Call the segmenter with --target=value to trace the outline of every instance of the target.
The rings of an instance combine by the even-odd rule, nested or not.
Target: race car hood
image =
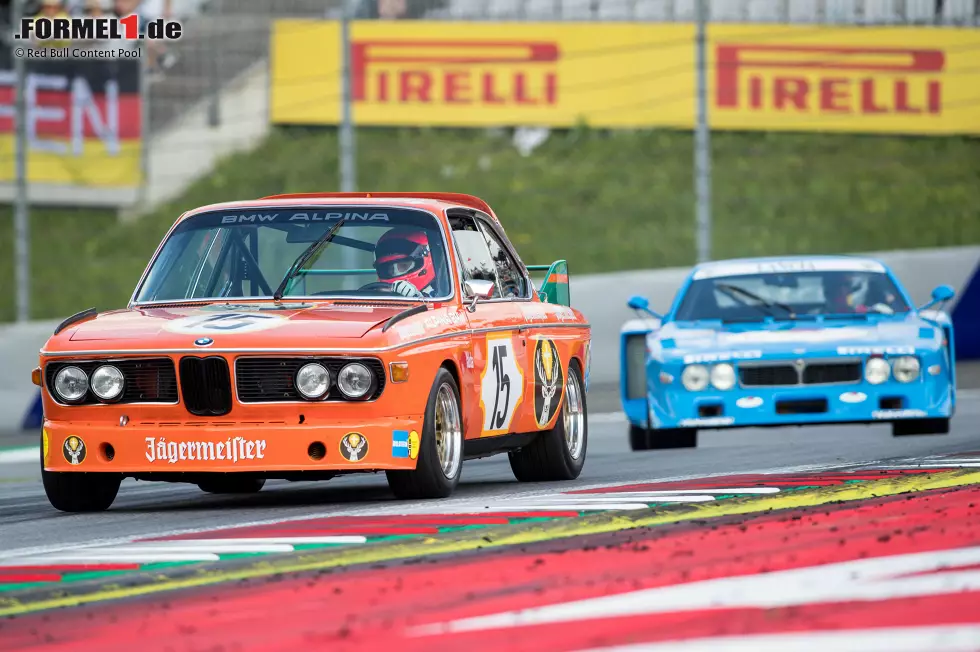
[[[71,342],[92,342],[125,341],[125,348],[187,348],[200,338],[211,338],[217,347],[256,346],[282,347],[304,345],[328,346],[331,339],[359,339],[373,327],[405,309],[405,303],[391,304],[282,304],[257,304],[215,304],[202,306],[152,307],[107,312],[68,328]]]
[[[908,317],[874,321],[854,320],[841,320],[759,323],[717,324],[709,327],[694,323],[668,323],[657,334],[656,343],[651,342],[651,350],[659,345],[664,358],[679,357],[688,362],[722,359],[752,359],[772,356],[867,355],[874,353],[910,353],[919,348],[934,348],[941,345],[943,334],[935,325],[912,315]]]

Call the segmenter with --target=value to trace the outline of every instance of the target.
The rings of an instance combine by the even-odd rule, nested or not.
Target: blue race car
[[[955,406],[954,328],[945,312],[929,309],[953,299],[954,291],[949,285],[935,288],[930,302],[917,309],[890,269],[876,260],[846,256],[802,256],[719,261],[696,266],[685,280],[666,316],[651,310],[647,299],[635,295],[628,303],[642,318],[627,322],[621,329],[621,395],[633,450],[696,447],[698,429],[857,423],[891,423],[893,435],[947,434]]]

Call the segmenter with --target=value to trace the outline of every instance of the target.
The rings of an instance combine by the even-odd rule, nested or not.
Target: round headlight
[[[886,382],[890,376],[891,368],[887,361],[882,358],[870,358],[865,365],[865,379],[871,384],[877,385]]]
[[[694,364],[686,367],[683,371],[681,377],[682,383],[687,390],[692,391],[698,391],[702,390],[707,386],[709,379],[709,374],[708,370],[704,365]]]
[[[906,383],[914,381],[920,375],[920,364],[917,358],[913,356],[903,356],[895,359],[892,365],[892,371],[896,380],[900,382]]]
[[[711,370],[710,375],[711,384],[718,390],[728,390],[735,386],[735,371],[732,365],[727,363],[716,364]]]
[[[373,375],[365,365],[358,363],[351,363],[342,368],[338,376],[338,386],[343,394],[349,398],[362,398],[371,388],[373,380]]]
[[[328,389],[330,380],[329,372],[323,365],[316,363],[308,363],[301,367],[296,374],[295,383],[297,391],[306,399],[318,399],[325,395]]]
[[[104,401],[111,401],[121,396],[124,386],[124,378],[122,372],[116,367],[109,365],[103,365],[96,369],[92,374],[90,383],[92,391],[98,398]]]
[[[74,366],[70,366],[62,369],[56,375],[54,384],[56,392],[61,399],[68,402],[73,402],[78,401],[84,398],[88,390],[89,384],[87,375],[79,368]]]

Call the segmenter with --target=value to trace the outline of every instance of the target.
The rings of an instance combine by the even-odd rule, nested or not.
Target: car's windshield
[[[893,314],[907,312],[909,307],[888,275],[880,272],[834,270],[788,273],[763,273],[695,279],[688,288],[675,316],[677,321],[715,320],[732,321],[761,320],[769,316],[777,318],[796,318],[809,315]]]
[[[343,218],[341,227],[293,276],[284,291],[283,297],[365,295],[381,298],[397,298],[401,295],[437,299],[452,296],[452,284],[442,232],[435,216],[420,210],[355,206],[325,208],[296,207],[214,211],[190,217],[179,224],[162,247],[136,297],[137,302],[177,301],[204,298],[246,298],[271,297],[299,256]]]

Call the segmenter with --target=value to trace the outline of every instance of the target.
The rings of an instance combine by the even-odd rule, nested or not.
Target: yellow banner
[[[695,114],[695,50],[692,24],[480,23],[358,21],[351,28],[351,71],[355,122],[362,125],[455,126],[535,125],[565,127],[582,122],[597,127],[693,127]],[[980,134],[980,29],[916,28],[850,28],[756,24],[752,25],[713,25],[709,28],[708,65],[709,121],[716,129],[879,132],[918,134]],[[275,23],[272,46],[271,118],[280,124],[338,124],[341,114],[341,59],[338,22],[285,20]]]

